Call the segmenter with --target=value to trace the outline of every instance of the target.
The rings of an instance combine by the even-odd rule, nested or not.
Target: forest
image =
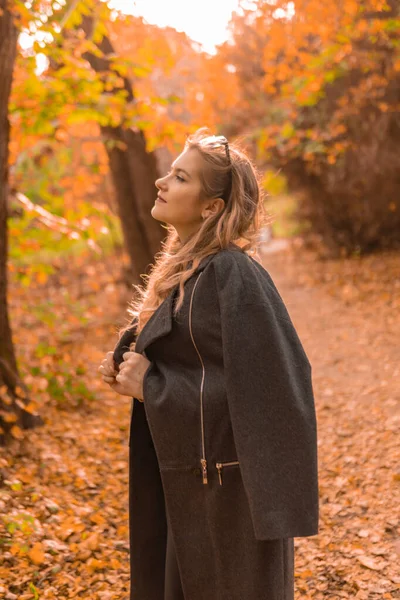
[[[345,599],[370,600],[400,598],[399,485],[400,309],[400,0],[240,0],[228,24],[228,38],[211,54],[184,32],[148,23],[143,17],[124,14],[101,0],[0,0],[0,597],[9,600],[63,599],[126,600],[129,587],[128,485],[128,450],[130,399],[117,395],[103,383],[97,369],[105,354],[116,346],[118,330],[129,322],[127,311],[134,284],[140,284],[167,232],[150,214],[157,195],[155,179],[166,174],[189,134],[204,126],[245,147],[259,170],[264,206],[271,219],[260,236],[259,255],[281,292],[312,364],[319,434],[321,528],[318,536],[296,540],[296,600]]]

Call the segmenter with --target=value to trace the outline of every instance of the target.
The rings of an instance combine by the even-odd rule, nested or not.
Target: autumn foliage
[[[88,245],[97,255],[123,243],[130,253],[133,279],[142,272],[159,246],[163,230],[148,216],[155,192],[154,179],[166,170],[173,155],[181,148],[187,134],[201,125],[244,139],[261,168],[282,168],[292,190],[298,192],[298,213],[334,252],[361,253],[387,246],[397,246],[400,238],[399,127],[400,94],[399,5],[395,0],[346,0],[340,4],[331,0],[261,1],[246,3],[231,17],[229,40],[218,47],[214,56],[206,53],[184,33],[148,24],[144,19],[118,13],[99,0],[56,3],[47,0],[26,3],[16,0],[11,7],[17,28],[32,44],[18,49],[8,113],[11,125],[8,207],[11,267],[26,286],[36,276],[44,283],[55,271],[56,255]]]
[[[235,67],[241,93],[240,101],[248,122],[235,127],[237,114],[230,125],[240,130],[247,125],[256,139],[261,156],[284,168],[292,188],[302,192],[302,209],[313,227],[331,246],[349,251],[365,252],[384,246],[397,245],[400,231],[400,183],[399,179],[400,107],[400,6],[396,0],[373,0],[334,2],[330,0],[299,0],[259,2],[232,21],[233,45],[227,45],[223,50]]]
[[[203,124],[247,141],[261,165],[283,168],[292,190],[299,191],[299,210],[330,247],[346,251],[367,252],[380,247],[395,245],[399,236],[400,222],[398,168],[400,69],[399,42],[400,24],[399,5],[396,0],[345,0],[341,3],[330,0],[284,0],[247,2],[231,17],[229,41],[219,46],[215,55],[206,54],[182,32],[150,25],[141,18],[117,14],[95,0],[84,0],[49,12],[48,22],[39,24],[43,34],[51,32],[53,43],[35,42],[33,56],[22,53],[17,63],[12,104],[13,140],[14,157],[45,139],[50,145],[59,140],[70,149],[71,134],[81,131],[83,149],[87,139],[98,147],[95,153],[100,171],[87,164],[81,151],[79,168],[93,182],[104,169],[104,152],[98,126],[122,124],[143,131],[149,150],[163,148],[174,154],[181,146],[188,132]],[[98,43],[107,34],[115,48],[110,73],[95,73],[85,58],[88,51],[99,55]],[[96,15],[96,33],[89,39],[82,34],[81,23],[89,15]],[[47,57],[50,66],[41,76],[35,73],[35,56],[38,52]],[[132,81],[134,100],[125,92],[124,77]],[[18,148],[22,134],[24,148]]]
[[[295,586],[298,600],[382,600],[399,598],[397,492],[399,480],[398,419],[398,339],[399,318],[398,244],[400,239],[400,0],[245,0],[229,21],[230,38],[209,55],[184,33],[148,24],[143,18],[122,15],[100,0],[0,0],[0,247],[0,443],[5,443],[0,456],[0,597],[9,600],[67,599],[122,600],[129,590],[128,485],[129,398],[116,397],[102,382],[96,368],[117,340],[117,329],[128,322],[126,309],[132,293],[132,261],[141,273],[158,242],[146,203],[126,205],[136,231],[121,218],[121,189],[126,190],[126,200],[143,200],[145,182],[150,202],[155,180],[144,174],[142,158],[150,160],[154,173],[164,174],[188,134],[201,125],[245,142],[264,177],[268,192],[278,171],[282,191],[287,180],[298,215],[309,232],[344,259],[319,261],[315,250],[297,234],[280,254],[270,254],[272,243],[260,247],[263,258],[288,305],[313,366],[319,432],[321,517],[320,535],[296,544]],[[126,236],[131,235],[133,252],[127,252]],[[149,243],[146,254],[138,230]],[[10,101],[4,100],[13,80]],[[279,193],[270,202],[281,203]],[[25,432],[34,423],[43,425]]]

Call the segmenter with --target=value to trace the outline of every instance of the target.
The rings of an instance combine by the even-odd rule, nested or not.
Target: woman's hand
[[[118,373],[115,369],[113,361],[112,352],[107,353],[106,357],[99,368],[103,375],[103,380],[110,385],[111,388],[119,394],[137,398],[138,400],[143,401],[143,377],[150,363],[148,359],[138,353],[129,351],[123,354],[124,362],[120,364]]]
[[[115,378],[119,371],[115,369],[115,365],[113,357],[113,351],[109,351],[106,355],[98,369],[98,370],[102,375],[103,381],[109,384],[115,382]]]

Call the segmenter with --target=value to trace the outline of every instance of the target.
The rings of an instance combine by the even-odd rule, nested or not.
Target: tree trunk
[[[147,152],[145,136],[143,132],[139,130],[128,129],[121,126],[115,127],[107,126],[101,128],[103,134],[106,139],[106,149],[109,159],[110,168],[116,192],[119,213],[123,230],[125,244],[131,260],[132,270],[135,283],[143,283],[139,276],[146,271],[149,264],[153,262],[154,256],[161,248],[161,242],[166,235],[159,222],[152,218],[151,209],[154,204],[157,194],[155,182],[158,176],[156,158],[154,154]],[[88,52],[83,55],[95,71],[99,73],[105,73],[110,70],[110,62],[107,56],[115,54],[114,49],[109,39],[105,35],[97,45],[104,55],[100,57]],[[94,22],[93,18],[83,16],[82,21],[82,27],[87,37],[92,37]],[[124,86],[127,93],[127,101],[134,101],[134,96],[131,82],[123,76]]]
[[[43,422],[40,418],[24,408],[29,403],[26,388],[19,377],[8,314],[7,295],[7,263],[8,241],[7,217],[8,179],[8,154],[9,134],[8,105],[11,88],[18,33],[13,21],[13,18],[7,7],[7,0],[0,0],[0,444],[4,444],[7,435],[10,431],[16,434],[19,426],[26,429]]]

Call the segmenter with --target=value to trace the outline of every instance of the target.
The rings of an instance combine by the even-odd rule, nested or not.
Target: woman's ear
[[[225,201],[221,198],[215,198],[210,204],[205,206],[203,210],[201,215],[203,219],[208,218],[211,216],[215,216],[223,211],[223,210],[225,206]]]

